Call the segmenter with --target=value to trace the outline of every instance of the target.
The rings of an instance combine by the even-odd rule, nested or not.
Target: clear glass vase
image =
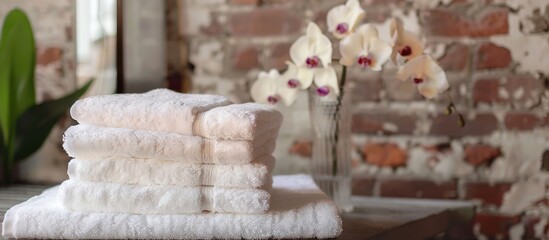
[[[338,99],[318,96],[315,88],[311,87],[309,93],[309,103],[313,134],[312,163],[312,174],[315,181],[320,188],[330,197],[334,200],[340,211],[348,212],[353,209],[350,199],[351,195],[351,106],[351,88],[347,84],[344,88],[340,97]]]

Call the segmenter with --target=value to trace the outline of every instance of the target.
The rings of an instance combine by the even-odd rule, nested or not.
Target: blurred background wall
[[[360,2],[367,13],[365,21],[378,25],[382,38],[388,39],[388,23],[391,16],[401,17],[406,28],[422,35],[431,54],[435,56],[446,71],[452,86],[451,97],[468,122],[464,128],[458,127],[458,119],[444,114],[448,101],[445,95],[434,101],[425,101],[416,91],[415,86],[394,79],[396,69],[388,62],[381,73],[365,72],[355,68],[349,74],[355,85],[353,91],[353,138],[354,194],[372,196],[479,200],[483,206],[476,219],[478,234],[507,236],[511,226],[522,223],[527,234],[534,234],[533,227],[545,221],[537,209],[547,209],[546,192],[549,167],[549,0],[364,0]],[[92,94],[106,94],[114,92],[117,74],[123,71],[128,92],[141,92],[150,88],[166,86],[176,90],[225,95],[237,102],[250,102],[249,88],[259,72],[273,68],[284,70],[291,43],[304,32],[307,22],[314,21],[325,30],[325,17],[329,9],[344,2],[340,0],[182,0],[150,1],[101,1],[102,6],[78,8],[84,3],[68,0],[5,0],[0,3],[1,16],[14,7],[19,7],[29,13],[35,32],[38,51],[37,90],[40,100],[60,96],[91,77],[100,78],[103,87],[96,87]],[[302,93],[293,107],[279,106],[285,117],[276,152],[276,173],[308,172],[311,146],[307,93]],[[62,131],[71,122],[67,117],[59,125],[41,151],[19,167],[28,180],[58,181],[64,178],[68,159],[60,147]],[[87,37],[79,47],[88,44],[94,57],[86,58],[76,44],[75,36],[81,36],[83,30],[75,27],[82,14],[93,12],[91,8],[103,9],[86,20],[104,25],[101,34]],[[116,64],[115,43],[118,38],[115,17],[120,13],[114,4],[123,8],[123,35],[124,69],[118,69]]]
[[[488,236],[508,236],[510,227],[521,222],[528,222],[531,227],[540,221],[539,212],[530,213],[521,218],[526,209],[544,204],[532,200],[546,195],[546,178],[549,167],[549,113],[548,93],[549,81],[549,1],[495,0],[434,0],[422,1],[400,0],[363,0],[362,5],[367,13],[365,20],[380,27],[380,35],[388,40],[388,21],[393,16],[401,17],[405,24],[405,28],[421,34],[428,46],[428,51],[435,56],[446,71],[452,86],[451,96],[468,123],[464,128],[459,128],[457,117],[447,117],[444,112],[449,100],[444,95],[435,101],[425,101],[412,84],[400,82],[394,78],[396,69],[388,62],[381,73],[362,72],[354,67],[350,75],[355,84],[354,93],[353,138],[354,194],[370,196],[480,200],[484,206],[476,218],[476,232]],[[314,21],[324,29],[327,10],[345,1],[210,0],[206,1],[179,1],[180,38],[188,47],[189,62],[195,67],[192,76],[193,91],[226,95],[237,101],[251,101],[248,91],[258,72],[273,68],[284,70],[291,43],[304,32],[307,22]],[[308,171],[311,145],[307,97],[305,92],[292,107],[279,106],[284,113],[285,120],[276,152],[278,159],[275,171],[279,173]]]

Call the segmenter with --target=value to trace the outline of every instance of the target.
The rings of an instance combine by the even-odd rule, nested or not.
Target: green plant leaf
[[[21,161],[39,149],[56,123],[61,119],[70,107],[85,93],[94,80],[91,80],[83,86],[83,87],[68,95],[59,99],[45,102],[34,106],[30,108],[26,111],[18,118],[16,130],[15,143],[14,147],[15,151],[14,157],[15,161]]]
[[[6,156],[5,157],[6,153],[7,155],[6,148],[3,137],[1,137],[3,134],[1,127],[0,129],[0,163],[3,164],[4,164],[4,159]]]
[[[14,41],[13,34],[7,34],[9,35],[4,35],[0,41],[0,128],[3,129],[2,136],[3,140],[5,143],[9,142],[10,134],[13,128],[13,123],[15,118],[14,109],[14,95],[12,90],[11,77],[11,62],[10,58],[11,54],[11,49],[9,46],[13,45],[12,42]]]
[[[11,46],[11,77],[12,88],[14,91],[16,99],[15,105],[16,117],[20,115],[30,107],[35,105],[35,86],[34,81],[35,59],[35,45],[33,31],[29,20],[25,13],[19,9],[11,10],[6,17],[2,29],[2,37],[12,34],[15,40]]]

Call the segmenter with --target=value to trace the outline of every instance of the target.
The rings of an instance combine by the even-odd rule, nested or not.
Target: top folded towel
[[[213,139],[242,140],[253,140],[257,136],[274,129],[278,130],[282,121],[282,115],[272,107],[255,103],[233,104],[225,97],[212,95],[186,94],[177,93],[166,89],[157,89],[141,94],[121,94],[91,97],[77,101],[71,108],[70,113],[72,117],[80,123],[104,126],[170,132],[200,136]]]

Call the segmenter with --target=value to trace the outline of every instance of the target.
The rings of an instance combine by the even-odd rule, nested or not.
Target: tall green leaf
[[[15,121],[14,106],[14,95],[12,90],[11,77],[11,62],[10,58],[11,54],[11,48],[8,46],[12,45],[13,39],[13,34],[4,35],[0,41],[0,128],[3,129],[2,133],[2,137],[4,142],[8,142],[11,134],[13,123]]]
[[[13,156],[13,146],[15,126],[17,117],[27,109],[35,104],[34,74],[35,60],[35,52],[34,39],[31,26],[29,21],[25,14],[18,8],[9,12],[4,21],[0,43],[0,127],[3,131],[2,135],[4,142],[4,149],[7,153],[8,162]]]
[[[21,161],[39,149],[55,124],[66,113],[67,109],[85,93],[94,80],[91,80],[81,88],[71,94],[59,99],[46,102],[31,107],[20,116],[17,122],[15,141],[15,153],[14,157],[15,161]]]
[[[11,46],[11,80],[16,98],[15,108],[16,116],[18,116],[35,104],[35,88],[34,81],[35,59],[35,45],[33,31],[29,20],[25,13],[19,9],[11,10],[6,17],[2,29],[2,37],[13,34],[15,40]]]

